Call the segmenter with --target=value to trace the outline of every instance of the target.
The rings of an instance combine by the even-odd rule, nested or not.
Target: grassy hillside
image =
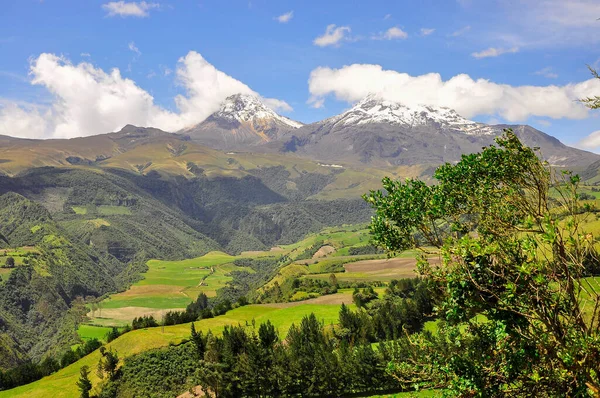
[[[326,324],[337,323],[339,309],[339,305],[317,305],[305,304],[286,308],[278,308],[266,305],[252,305],[238,308],[218,317],[195,322],[195,329],[205,331],[211,330],[215,333],[220,333],[225,325],[249,324],[248,328],[252,328],[251,323],[254,319],[257,324],[270,320],[277,328],[281,336],[285,336],[290,327],[294,323],[298,324],[303,316],[313,313]],[[75,384],[77,380],[81,366],[86,365],[94,370],[100,358],[100,352],[96,351],[52,375],[30,384],[6,391],[0,391],[0,398],[17,397],[40,398],[49,396],[60,398],[78,397],[79,393]],[[173,343],[177,343],[189,337],[190,331],[190,324],[182,324],[173,326],[136,330],[123,335],[106,346],[112,348],[118,352],[121,359],[153,348],[163,347]],[[91,377],[95,385],[99,380],[93,371]]]

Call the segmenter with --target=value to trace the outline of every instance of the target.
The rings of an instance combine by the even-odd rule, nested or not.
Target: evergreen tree
[[[196,331],[194,323],[192,321],[191,326],[191,339],[195,346],[199,358],[202,359],[204,358],[204,354],[206,350],[206,342],[203,335],[202,331],[198,332]]]
[[[92,384],[89,378],[90,371],[88,366],[85,365],[80,368],[80,375],[79,379],[76,383],[79,389],[81,398],[90,398],[90,392],[92,388]]]

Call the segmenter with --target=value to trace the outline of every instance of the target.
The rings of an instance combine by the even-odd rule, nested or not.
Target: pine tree
[[[203,335],[202,330],[199,334],[196,330],[193,321],[191,324],[191,339],[194,344],[196,348],[196,350],[200,359],[203,359],[205,351],[206,351],[206,342]]]
[[[90,392],[92,388],[92,384],[89,378],[90,371],[88,366],[85,365],[80,368],[80,375],[79,379],[76,383],[79,389],[81,398],[90,398]]]

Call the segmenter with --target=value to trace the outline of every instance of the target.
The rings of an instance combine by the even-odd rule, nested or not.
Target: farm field
[[[146,315],[152,315],[159,320],[162,313],[174,309],[183,309],[203,291],[209,297],[216,295],[216,291],[232,279],[229,275],[233,270],[245,270],[253,272],[250,268],[238,267],[232,264],[234,260],[245,256],[233,256],[220,252],[211,252],[201,257],[178,261],[149,260],[148,264],[149,270],[144,274],[144,278],[132,286],[127,291],[113,295],[100,303],[98,309],[89,313],[92,323],[102,325],[122,325],[129,322],[135,317]],[[265,252],[260,254],[268,256],[269,252]]]
[[[105,327],[89,325],[80,325],[77,331],[78,334],[84,341],[95,338],[101,341],[105,342],[106,334],[112,329],[109,327]]]
[[[253,319],[256,326],[269,320],[276,326],[279,332],[280,338],[284,338],[292,324],[298,324],[304,316],[314,312],[320,321],[327,325],[337,323],[340,304],[314,304],[294,303],[296,304],[283,308],[267,305],[249,305],[235,309],[221,316],[195,322],[196,329],[206,332],[211,329],[213,333],[221,333],[225,325],[242,325],[252,329],[251,323]],[[85,364],[94,370],[100,358],[100,354],[98,350],[52,375],[32,383],[10,390],[0,392],[0,398],[17,397],[40,398],[44,397],[63,398],[75,398],[79,396],[75,383],[78,377],[80,368]],[[116,350],[122,359],[147,350],[166,346],[172,343],[176,344],[189,337],[190,331],[190,323],[161,328],[160,327],[136,330],[125,334],[105,346]],[[90,376],[95,386],[99,380],[93,371]]]
[[[397,257],[399,258],[365,260],[348,263],[344,265],[345,272],[338,272],[334,273],[338,281],[351,282],[364,282],[377,281],[388,282],[394,279],[411,278],[416,276],[415,271],[416,259],[410,258]],[[331,274],[308,274],[303,276],[304,278],[328,280]]]
[[[266,285],[271,284],[278,280],[309,273],[324,273],[321,277],[328,277],[330,273],[326,268],[334,266],[338,269],[346,262],[364,259],[383,258],[385,255],[364,255],[348,256],[349,247],[360,247],[369,244],[369,236],[364,224],[325,229],[319,233],[311,234],[301,241],[290,245],[282,245],[267,251],[244,252],[237,256],[215,251],[200,257],[177,261],[151,260],[147,263],[149,268],[143,279],[135,283],[126,291],[112,295],[91,309],[88,315],[92,324],[102,326],[123,326],[136,317],[150,314],[159,320],[166,311],[183,309],[202,292],[211,298],[216,295],[217,290],[225,286],[232,278],[229,273],[238,270],[254,271],[249,268],[239,267],[232,264],[236,259],[249,258],[288,256],[293,259],[306,254],[306,250],[317,251],[322,247],[328,247],[321,258],[302,260],[281,269],[278,275]],[[357,276],[349,275],[350,279]]]

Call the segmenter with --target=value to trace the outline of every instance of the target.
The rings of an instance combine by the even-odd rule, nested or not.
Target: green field
[[[90,314],[94,324],[107,325],[121,325],[135,317],[147,314],[160,318],[160,310],[183,309],[202,292],[210,296],[215,296],[217,290],[223,287],[232,279],[229,275],[233,270],[245,270],[253,272],[250,268],[237,267],[231,263],[236,259],[248,256],[244,254],[239,256],[233,256],[220,252],[211,252],[198,258],[176,261],[150,260],[147,264],[149,268],[143,279],[133,285],[127,291],[113,295],[101,302],[99,309]],[[253,255],[265,255],[267,252]]]
[[[301,241],[294,244],[280,246],[277,250],[261,252],[245,252],[237,256],[216,251],[197,258],[177,261],[152,260],[148,261],[148,271],[143,275],[143,279],[131,286],[127,291],[112,295],[100,303],[99,308],[89,314],[92,324],[107,326],[121,326],[138,316],[152,315],[159,319],[165,311],[184,308],[202,292],[211,297],[215,296],[218,289],[223,288],[232,278],[229,274],[235,270],[255,271],[248,268],[237,267],[232,263],[237,259],[262,257],[266,256],[277,257],[288,254],[291,258],[297,257],[308,249],[328,245],[333,247],[337,250],[324,258],[306,261],[319,261],[309,266],[293,264],[280,270],[278,274],[266,285],[271,285],[276,281],[282,282],[288,278],[310,273],[327,272],[327,267],[337,266],[339,270],[344,262],[373,257],[368,255],[358,256],[341,256],[343,250],[368,244],[369,235],[363,225],[323,229],[320,233],[310,235]],[[299,295],[296,299],[305,299],[310,297]]]
[[[195,322],[196,329],[204,331],[211,330],[219,334],[225,325],[238,325],[247,326],[251,331],[253,318],[257,328],[259,324],[269,320],[278,328],[280,337],[284,338],[293,323],[298,324],[304,316],[314,312],[325,325],[337,323],[340,305],[323,305],[302,304],[286,308],[264,305],[251,305],[235,309],[222,316]],[[7,391],[0,392],[0,398],[17,397],[40,398],[44,397],[63,398],[75,398],[79,396],[76,385],[80,369],[84,364],[94,370],[100,358],[100,352],[96,351],[52,375],[30,384]],[[172,326],[162,327],[137,330],[124,334],[106,346],[116,350],[121,359],[147,350],[166,346],[170,343],[177,343],[190,336],[190,323]],[[99,380],[93,371],[90,376],[95,386]]]
[[[77,331],[78,335],[84,340],[87,340],[95,338],[101,341],[105,341],[106,334],[111,331],[111,327],[104,327],[88,325],[80,325]]]

